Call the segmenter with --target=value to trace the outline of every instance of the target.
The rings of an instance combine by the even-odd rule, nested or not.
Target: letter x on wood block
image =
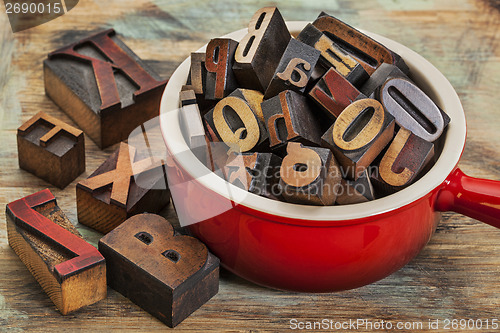
[[[106,280],[106,267],[104,257],[98,252],[96,248],[83,240],[78,232],[58,206],[55,198],[50,191],[46,189],[8,204],[6,210],[8,240],[10,245],[63,315],[105,298],[107,293]]]
[[[136,161],[136,149],[122,142],[118,150],[113,153],[88,179],[78,182],[76,190],[78,218],[79,222],[103,233],[107,233],[130,217],[139,213],[148,212],[157,213],[169,202],[169,190],[158,184],[166,184],[163,163],[154,159],[147,158]],[[140,178],[140,184],[137,183]]]
[[[163,90],[167,81],[161,79],[134,53],[116,36],[114,30],[110,29],[64,47],[49,54],[48,59],[44,60],[44,74],[46,94],[74,120],[78,125],[101,149],[121,141],[126,140],[131,131],[148,120],[158,115],[159,105]]]

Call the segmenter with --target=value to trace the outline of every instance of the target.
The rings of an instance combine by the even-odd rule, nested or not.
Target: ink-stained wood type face
[[[382,105],[377,101],[373,99],[361,99],[348,106],[340,115],[336,121],[322,137],[322,142],[324,146],[330,148],[341,165],[344,173],[350,179],[357,180],[362,173],[373,161],[393,138],[395,122],[393,117],[385,111]]]
[[[114,289],[169,326],[174,327],[205,303],[218,292],[219,260],[209,253],[205,245],[193,237],[175,234],[173,228],[169,222],[160,216],[152,214],[139,214],[126,221],[99,241],[99,249],[105,257],[108,265],[108,284]]]
[[[277,67],[273,77],[265,93],[264,98],[267,99],[276,95],[282,91],[287,90],[292,90],[300,93],[304,92],[321,53],[321,52],[310,46],[295,39],[291,39]]]
[[[399,125],[409,130],[416,135],[430,142],[434,142],[439,138],[450,121],[450,118],[443,112],[437,106],[424,92],[413,83],[407,79],[399,78],[394,78],[385,82],[380,89],[379,95],[379,99],[387,111],[393,115]]]
[[[331,151],[325,148],[311,147],[307,147],[297,142],[290,142],[287,146],[287,154],[283,159],[280,170],[280,179],[279,183],[281,190],[281,194],[286,201],[297,203],[305,203],[315,205],[333,205],[335,201],[341,179],[341,173],[338,165]]]
[[[208,43],[206,50],[206,56],[205,65],[207,72],[205,92],[205,98],[209,100],[218,100],[227,96],[237,88],[237,83],[232,68],[234,61],[234,57],[235,51],[239,43],[231,39],[215,38]]]
[[[376,70],[360,88],[359,90],[365,95],[372,98],[378,99],[378,92],[384,83],[388,80],[394,78],[404,78],[408,79],[408,76],[404,73],[396,66],[391,64],[383,63]]]
[[[230,183],[252,193],[270,198],[279,196],[279,192],[277,185],[279,178],[279,170],[281,163],[281,158],[271,153],[245,153],[241,154],[232,154],[228,159],[224,168],[225,179]]]
[[[286,48],[291,38],[291,36],[279,11],[276,7],[265,7],[260,9],[255,13],[250,22],[248,28],[248,33],[240,42],[235,54],[235,63],[233,67],[234,72],[239,83],[242,88],[257,90],[264,92],[268,86],[279,63],[282,55]]]
[[[233,152],[245,152],[258,149],[267,145],[268,139],[268,135],[267,130],[264,124],[264,118],[262,112],[261,103],[264,96],[259,91],[244,89],[237,89],[227,97],[218,102],[214,108],[204,116],[208,125],[216,139],[211,141],[221,141],[228,145]]]
[[[423,139],[417,136],[407,129],[401,127],[396,136],[381,160],[378,167],[378,172],[372,174],[372,180],[377,189],[382,193],[389,194],[393,193],[408,186],[416,180],[418,176],[422,173],[432,160],[434,153],[434,144]]]
[[[327,35],[327,37],[358,61],[370,76],[382,63],[393,64],[401,68],[403,72],[407,72],[408,68],[400,56],[396,54],[381,44],[364,34],[336,18],[322,12],[317,19],[312,23],[315,27]]]
[[[30,172],[39,177],[60,188],[64,188],[83,172],[85,171],[85,151],[84,136],[82,131],[40,111],[29,120],[19,127],[17,133],[18,155],[19,164],[20,168]]]
[[[364,83],[368,79],[369,75],[368,74],[360,63],[337,45],[322,32],[310,23],[297,35],[297,40],[313,47],[321,52],[321,55],[319,63],[328,71],[331,67],[340,75],[353,85],[357,87]]]
[[[204,88],[206,85],[206,77],[207,73],[205,65],[206,53],[200,53],[202,52],[195,53],[191,53],[190,78],[192,88],[197,95],[204,95]]]
[[[169,189],[156,189],[156,183],[164,181],[165,176],[163,162],[155,159],[147,158],[135,160],[136,152],[134,147],[121,143],[119,149],[112,154],[101,166],[92,173],[88,179],[80,181],[77,185],[77,206],[79,222],[103,233],[107,233],[131,216],[143,212],[159,212],[169,201]],[[141,184],[136,183],[140,176]]]
[[[67,314],[88,305],[93,304],[106,297],[107,290],[106,283],[106,267],[104,258],[94,247],[83,240],[76,229],[57,205],[56,199],[48,189],[46,189],[10,203],[7,205],[6,212],[8,240],[10,245],[57,307],[62,314]]]
[[[342,111],[354,101],[358,99],[366,98],[366,96],[364,95],[334,69],[332,68],[327,71],[324,76],[320,78],[314,87],[309,91],[309,95],[326,113],[329,118],[334,120],[339,116]]]
[[[269,142],[271,149],[279,154],[284,148],[289,141],[296,141],[311,146],[319,146],[320,142],[320,125],[316,118],[314,109],[308,104],[306,97],[299,94],[293,91],[288,90],[280,93],[276,96],[262,102],[262,110],[269,135]]]
[[[101,149],[127,138],[131,131],[158,114],[160,98],[166,82],[162,80],[150,69],[121,41],[115,35],[114,30],[110,29],[50,53],[48,57],[44,62],[45,93],[72,118],[78,125]]]

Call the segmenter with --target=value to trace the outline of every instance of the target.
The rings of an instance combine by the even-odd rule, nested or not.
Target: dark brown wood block
[[[234,54],[239,43],[231,39],[221,38],[211,39],[207,46],[205,66],[207,71],[205,94],[205,98],[209,100],[218,100],[227,96],[237,88],[237,84],[232,67],[234,62]]]
[[[393,115],[399,125],[409,130],[416,135],[430,142],[434,142],[440,137],[450,121],[449,116],[445,113],[419,88],[414,83],[407,79],[401,78],[393,78],[386,81],[380,88],[378,94],[378,98],[389,114]]]
[[[313,88],[309,91],[309,95],[321,108],[331,120],[335,120],[346,107],[356,100],[365,98],[367,97],[363,94],[333,68],[330,68],[322,78],[320,78]]]
[[[434,144],[423,139],[417,136],[407,129],[401,127],[396,136],[379,163],[377,172],[372,172],[371,177],[372,182],[379,193],[387,195],[398,191],[412,184],[423,172],[432,160],[434,153]]]
[[[320,125],[315,116],[315,112],[307,102],[307,98],[293,91],[288,90],[282,92],[278,95],[262,102],[262,110],[269,135],[269,140],[270,148],[279,155],[281,155],[289,141],[297,141],[309,146],[319,146],[321,142]]]
[[[346,52],[339,47],[323,33],[309,22],[297,37],[298,40],[313,47],[321,52],[319,64],[327,70],[332,68],[355,87],[359,87],[361,85],[368,79],[369,75],[360,63]]]
[[[316,205],[334,205],[342,177],[340,169],[336,160],[331,151],[325,148],[311,147],[307,147],[297,142],[290,142],[287,146],[287,154],[284,158],[281,165],[279,185],[281,190],[281,194],[286,201],[294,203],[302,203]]]
[[[279,11],[276,7],[265,7],[260,9],[255,13],[250,22],[248,28],[248,33],[240,42],[235,54],[235,63],[232,68],[241,87],[249,89],[258,90],[264,92],[268,86],[279,63],[282,55],[286,48],[291,38],[291,36]]]
[[[85,151],[84,136],[82,131],[71,126],[54,117],[48,115],[43,112],[40,112],[33,117],[17,129],[18,160],[20,168],[29,172],[59,188],[64,188],[76,178],[85,171]]]
[[[219,260],[208,251],[205,245],[193,237],[181,235],[176,235],[170,223],[162,217],[154,214],[139,214],[126,221],[99,241],[99,249],[106,259],[107,265],[107,278],[109,286],[117,291],[170,327],[176,326],[211,298],[217,294],[219,285]]]
[[[102,149],[116,143],[127,139],[131,131],[148,120],[158,115],[161,96],[167,81],[160,78],[120,40],[116,36],[114,30],[110,29],[84,39],[78,42],[64,47],[49,54],[47,59],[43,61],[46,94],[65,112],[69,115],[87,135]]]
[[[204,95],[204,88],[206,85],[206,77],[207,73],[205,65],[206,53],[191,53],[190,78],[190,83],[196,95]]]
[[[336,203],[339,205],[343,205],[359,203],[370,201],[375,199],[375,195],[373,187],[367,170],[365,170],[356,181],[345,179],[341,179],[341,188],[337,194]]]
[[[106,280],[106,266],[104,258],[94,247],[83,240],[78,232],[58,206],[55,198],[50,191],[46,189],[8,204],[6,209],[7,231],[9,244],[56,306],[60,312],[64,315],[106,298],[107,293]],[[26,299],[27,303],[31,299]]]
[[[282,56],[268,87],[265,92],[264,98],[267,99],[276,95],[282,91],[287,90],[292,90],[303,94],[310,79],[317,62],[321,54],[321,52],[310,46],[292,38],[289,43]]]
[[[244,89],[237,89],[228,96],[218,102],[214,108],[205,115],[205,119],[208,125],[210,135],[213,137],[212,141],[221,141],[228,145],[233,152],[245,152],[261,148],[267,146],[268,138],[268,134],[265,125],[261,105],[264,96],[259,91]]]
[[[377,99],[378,92],[383,84],[388,80],[392,78],[404,78],[408,79],[407,75],[406,75],[396,66],[391,64],[383,63],[377,68],[369,78],[361,87],[359,90],[368,97]]]
[[[169,201],[169,190],[156,185],[165,181],[165,175],[163,162],[148,158],[135,161],[136,149],[122,142],[117,150],[86,179],[79,182],[76,187],[77,209],[79,222],[102,233],[108,233],[128,218],[136,214],[146,212],[155,213],[160,211]],[[137,183],[140,176],[140,185]]]
[[[359,62],[364,68],[370,76],[382,63],[394,64],[399,67],[403,72],[408,73],[409,69],[401,57],[384,46],[361,32],[336,18],[322,12],[313,23],[315,27],[327,35],[328,38]]]
[[[377,101],[373,99],[361,99],[348,106],[340,115],[335,122],[322,137],[322,144],[331,149],[342,167],[343,175],[348,178],[356,181],[381,152],[384,148],[393,138],[395,125],[394,117],[385,111],[382,105]]]
[[[279,196],[278,182],[279,178],[279,171],[281,163],[281,158],[271,153],[263,153],[258,152],[254,153],[232,154],[228,159],[225,165],[224,170],[225,179],[230,183],[252,193],[270,198],[274,198]]]

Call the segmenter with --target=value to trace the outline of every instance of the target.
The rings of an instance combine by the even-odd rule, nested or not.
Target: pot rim
[[[364,219],[403,208],[422,198],[435,189],[441,186],[457,165],[464,149],[466,137],[466,121],[464,111],[456,91],[442,73],[427,60],[407,47],[386,37],[359,29],[364,33],[396,52],[405,60],[410,69],[411,76],[420,88],[443,110],[450,116],[451,121],[445,134],[446,138],[441,154],[433,167],[420,179],[408,187],[394,194],[371,201],[357,204],[338,206],[314,206],[289,203],[270,199],[250,193],[229,183],[212,172],[192,153],[182,134],[179,116],[179,91],[186,81],[190,65],[190,57],[183,61],[172,75],[162,96],[160,108],[160,125],[163,138],[169,152],[186,172],[203,186],[235,203],[263,213],[289,219],[288,224],[302,225],[304,220],[328,222],[333,226],[347,220]],[[308,22],[302,21],[288,21],[287,25],[292,34],[300,31]],[[239,40],[247,33],[247,29],[242,29],[221,37]],[[206,45],[197,51],[205,51]]]

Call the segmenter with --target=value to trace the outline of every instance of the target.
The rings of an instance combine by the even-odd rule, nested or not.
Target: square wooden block
[[[99,240],[99,249],[106,259],[107,265],[107,277],[109,286],[113,288],[170,327],[176,326],[211,298],[218,292],[219,280],[219,259],[210,253],[204,244],[191,236],[176,235],[170,223],[161,216],[152,214],[139,214],[129,219]]]
[[[82,239],[80,234],[58,206],[55,198],[50,191],[46,189],[8,204],[6,209],[7,231],[9,244],[25,265],[62,314],[66,314],[106,298],[107,293],[106,278],[106,266],[104,257],[100,254],[96,248]],[[28,294],[26,302],[30,301]]]
[[[18,153],[19,167],[25,170],[61,189],[65,187],[81,174],[85,171],[85,148],[83,132],[57,119],[42,112],[40,112],[18,128],[17,135]]]
[[[136,161],[136,149],[122,142],[117,150],[86,179],[79,182],[76,187],[77,209],[79,222],[102,233],[106,233],[112,230],[133,215],[145,212],[157,213],[169,203],[170,193],[167,187],[166,177],[163,162],[152,160],[148,157]]]
[[[127,139],[132,130],[159,114],[159,103],[167,80],[161,80],[150,68],[117,37],[114,30],[110,29],[64,47],[49,54],[47,59],[43,61],[46,94],[74,120],[78,125],[101,149]]]

